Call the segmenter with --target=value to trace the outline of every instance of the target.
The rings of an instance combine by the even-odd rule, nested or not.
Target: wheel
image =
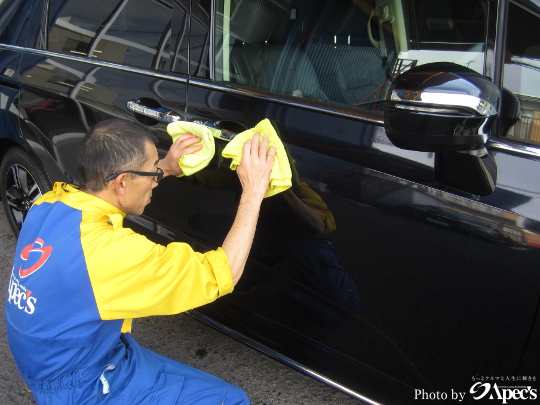
[[[51,189],[51,184],[48,178],[44,172],[34,161],[29,155],[20,148],[14,147],[9,150],[5,155],[0,166],[0,195],[5,212],[9,223],[15,236],[18,236],[24,220],[32,204],[36,200],[43,194]]]

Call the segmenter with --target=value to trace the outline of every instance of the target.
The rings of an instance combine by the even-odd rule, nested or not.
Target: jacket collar
[[[36,202],[37,205],[43,202],[50,202],[59,201],[71,207],[82,211],[90,218],[95,221],[99,220],[103,216],[106,222],[110,222],[114,227],[122,226],[123,220],[126,214],[118,208],[106,201],[100,198],[82,191],[76,186],[60,182],[56,182],[53,186],[53,190],[40,197]]]

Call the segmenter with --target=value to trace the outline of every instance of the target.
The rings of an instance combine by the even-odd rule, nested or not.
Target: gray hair
[[[144,126],[132,121],[117,119],[111,119],[97,123],[86,135],[79,150],[78,163],[78,170],[80,174],[80,189],[96,192],[103,190],[107,185],[102,181],[112,174],[122,172],[126,170],[136,170],[141,168],[148,158],[145,146],[149,143],[155,144],[157,140],[155,134]]]

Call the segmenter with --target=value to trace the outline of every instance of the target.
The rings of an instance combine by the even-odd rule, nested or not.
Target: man
[[[152,191],[163,177],[182,174],[177,162],[179,157],[200,150],[200,139],[190,134],[183,135],[172,145],[166,157],[159,161],[153,133],[141,125],[129,121],[110,120],[97,124],[85,137],[79,154],[80,189],[64,183],[55,183],[53,190],[36,201],[25,221],[19,237],[10,282],[6,307],[7,330],[10,347],[20,372],[39,404],[192,404],[244,404],[249,402],[243,391],[214,377],[158,355],[138,345],[131,335],[131,319],[144,316],[174,314],[205,304],[232,291],[242,274],[252,242],[261,203],[269,182],[275,151],[264,137],[260,146],[258,134],[244,145],[242,162],[237,171],[243,190],[235,221],[221,248],[203,254],[194,252],[187,244],[177,243],[161,246],[122,226],[125,214],[140,215],[151,199]]]

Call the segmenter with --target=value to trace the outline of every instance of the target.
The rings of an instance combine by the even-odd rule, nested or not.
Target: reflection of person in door
[[[251,254],[272,267],[285,258],[292,263],[302,284],[323,295],[327,298],[357,314],[361,311],[361,304],[355,283],[338,261],[332,241],[328,236],[336,227],[333,215],[319,195],[304,182],[300,182],[292,158],[288,155],[293,175],[291,188],[277,195],[264,199]],[[194,230],[218,241],[222,240],[233,219],[233,215],[211,212],[199,212],[192,216],[192,225]],[[191,181],[215,190],[240,190],[236,175],[225,165],[219,170],[204,170],[193,175]],[[305,305],[306,297],[295,297]],[[324,324],[336,326],[338,322],[330,321]],[[320,315],[313,312],[313,316],[321,320]]]

